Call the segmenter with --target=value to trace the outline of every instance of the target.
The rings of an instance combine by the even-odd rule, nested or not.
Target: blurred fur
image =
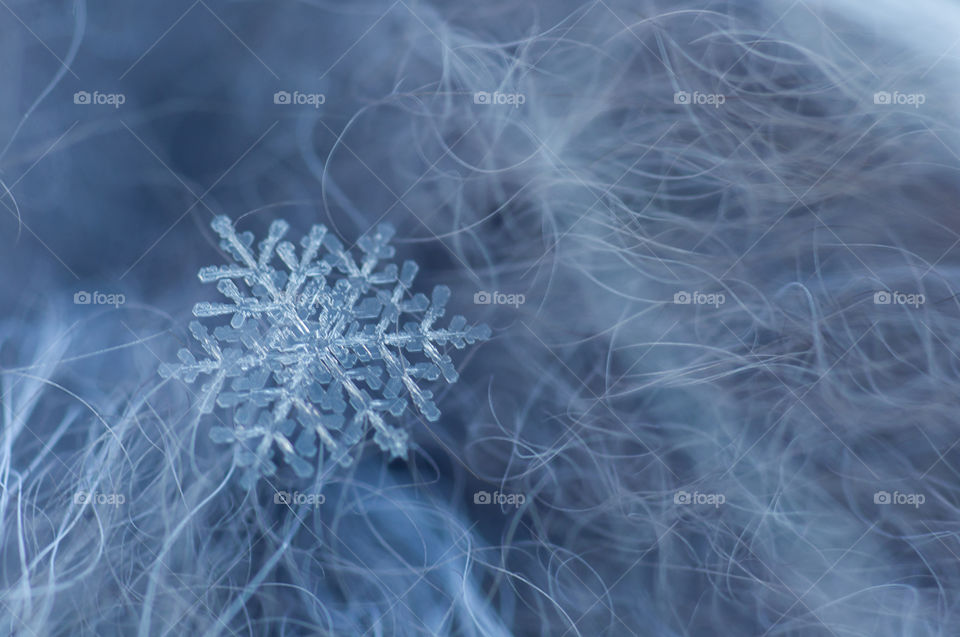
[[[4,98],[0,100],[0,263],[4,267],[0,359],[0,633],[20,635],[806,635],[947,636],[958,622],[958,354],[958,108],[956,48],[960,10],[948,3],[639,2],[312,2],[168,4],[11,2],[0,20]],[[274,217],[328,225],[349,243],[382,218],[398,226],[398,257],[420,261],[422,285],[451,284],[451,312],[493,325],[495,338],[464,357],[460,384],[436,397],[445,416],[434,426],[411,419],[415,451],[392,464],[371,444],[358,466],[306,485],[283,477],[248,493],[238,487],[230,456],[209,442],[189,387],[158,379],[155,368],[185,341],[189,309],[205,294],[193,274],[217,246],[206,226],[220,212],[261,233]],[[118,290],[130,300],[120,309],[73,305],[70,297],[80,289]],[[78,90],[123,91],[123,108],[77,108],[70,98]],[[327,97],[321,109],[275,106],[275,90],[318,91]],[[326,495],[322,506],[277,506],[273,495],[293,489]],[[520,307],[470,304],[480,290],[524,293]],[[520,507],[474,504],[474,492],[525,493]],[[724,494],[723,506],[677,506],[676,491]],[[921,507],[876,505],[877,491],[925,494]],[[879,290],[924,294],[920,307],[874,304]],[[873,103],[877,91],[923,93],[922,107]],[[673,304],[679,291],[725,294],[720,306]],[[476,91],[523,94],[522,106],[476,104]],[[679,91],[724,95],[722,107],[675,103]],[[124,494],[122,505],[76,504],[77,492]]]

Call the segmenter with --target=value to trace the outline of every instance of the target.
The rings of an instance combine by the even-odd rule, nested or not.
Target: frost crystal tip
[[[448,384],[457,381],[457,371],[444,349],[450,345],[458,349],[491,336],[487,325],[468,326],[465,318],[456,315],[445,329],[434,325],[443,315],[451,291],[445,286],[435,286],[431,298],[409,292],[418,268],[411,260],[401,266],[379,264],[395,254],[389,242],[395,230],[386,223],[357,242],[362,255],[358,262],[324,226],[316,224],[302,240],[299,256],[292,242],[282,240],[289,227],[283,220],[274,221],[256,253],[252,248],[253,235],[236,232],[229,217],[217,216],[211,224],[234,263],[201,268],[199,278],[204,283],[215,282],[227,303],[198,303],[192,312],[199,318],[230,316],[229,324],[214,327],[212,335],[201,321],[191,321],[190,329],[206,356],[199,359],[188,349],[179,350],[179,364],[162,364],[159,374],[192,383],[200,374],[208,378],[198,396],[200,413],[212,413],[217,406],[232,410],[232,427],[214,426],[209,434],[215,442],[233,443],[238,464],[247,468],[242,481],[249,487],[262,475],[272,475],[278,470],[272,459],[276,448],[296,473],[305,478],[313,473],[313,466],[328,456],[347,466],[352,460],[351,450],[372,427],[376,444],[396,458],[407,453],[407,431],[392,424],[410,405],[427,420],[436,421],[440,414],[431,392],[420,385],[443,376]],[[412,363],[406,355],[416,355],[421,361]]]

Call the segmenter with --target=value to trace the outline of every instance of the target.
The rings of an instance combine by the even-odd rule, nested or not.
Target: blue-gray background
[[[0,447],[0,632],[19,635],[198,634],[275,635],[950,635],[957,624],[958,400],[958,175],[957,10],[953,2],[792,2],[482,2],[77,2],[1,0],[0,10],[0,379],[3,443]],[[155,373],[185,342],[194,302],[216,298],[195,271],[224,259],[208,223],[224,213],[260,237],[272,219],[287,218],[296,236],[320,222],[350,244],[380,220],[396,225],[398,257],[418,260],[420,291],[442,282],[453,288],[452,310],[495,329],[491,342],[454,354],[463,378],[437,393],[443,417],[431,431],[410,419],[410,457],[389,463],[372,443],[356,465],[322,486],[327,501],[315,511],[275,507],[269,490],[246,493],[226,479],[232,458],[206,439],[207,422],[192,419],[192,394]],[[78,488],[125,495],[123,506],[76,506]],[[80,291],[125,295],[121,308],[74,304]],[[481,291],[525,295],[520,306],[473,303]],[[274,103],[279,91],[324,96],[320,105]],[[523,505],[484,505],[480,493],[523,494]],[[83,94],[122,96],[122,105],[82,103]]]

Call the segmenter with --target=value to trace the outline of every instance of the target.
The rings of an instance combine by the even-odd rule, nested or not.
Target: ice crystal
[[[190,330],[206,355],[198,359],[187,347],[178,352],[179,364],[162,364],[159,374],[192,383],[201,375],[209,378],[200,389],[199,410],[205,415],[220,407],[233,417],[231,426],[214,426],[209,433],[214,442],[233,443],[238,464],[246,468],[243,480],[247,485],[276,472],[275,449],[301,478],[313,474],[313,466],[328,456],[347,466],[352,460],[352,448],[373,428],[375,443],[395,457],[406,454],[408,433],[397,422],[409,405],[431,422],[440,416],[431,391],[420,386],[441,376],[450,384],[459,377],[445,346],[462,347],[490,337],[487,325],[468,326],[464,317],[456,315],[445,329],[433,326],[443,315],[451,291],[445,286],[435,286],[431,298],[409,292],[418,268],[414,262],[380,265],[395,254],[389,242],[395,230],[386,223],[358,241],[359,261],[323,225],[315,225],[301,241],[299,258],[292,242],[282,240],[290,226],[283,220],[274,220],[255,254],[252,232],[237,233],[229,217],[217,216],[211,224],[234,263],[200,269],[201,282],[215,282],[228,303],[199,302],[192,311],[197,318],[230,317],[229,324],[216,326],[211,333],[201,321],[191,321]]]

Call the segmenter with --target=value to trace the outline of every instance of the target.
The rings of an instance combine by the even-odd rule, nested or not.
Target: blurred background
[[[960,309],[954,290],[960,276],[958,69],[960,10],[954,2],[663,1],[228,1],[114,2],[0,0],[0,560],[0,633],[22,635],[871,635],[951,635],[957,616]],[[312,486],[290,479],[248,492],[236,486],[230,452],[210,442],[191,387],[159,379],[157,366],[188,344],[193,305],[219,296],[196,277],[198,267],[228,262],[209,223],[223,213],[260,239],[275,218],[290,221],[292,240],[321,223],[349,245],[381,221],[396,226],[397,259],[418,261],[417,291],[450,285],[450,312],[493,328],[491,341],[453,353],[460,383],[434,388],[443,417],[434,426],[404,415],[413,442],[408,457],[392,461],[368,440],[356,465]],[[275,506],[276,488],[322,490],[322,507]],[[124,495],[123,504],[77,501],[80,491]]]

